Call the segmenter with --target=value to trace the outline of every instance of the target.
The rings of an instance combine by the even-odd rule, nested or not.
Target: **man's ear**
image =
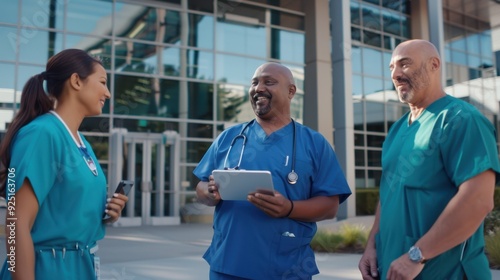
[[[289,85],[289,94],[288,94],[290,99],[292,99],[294,96],[296,92],[296,86],[294,84],[290,84],[292,85]]]
[[[441,62],[439,58],[437,57],[432,57],[430,60],[431,65],[431,69],[434,71],[435,70],[439,70],[441,65]]]
[[[82,81],[77,73],[73,73],[70,77],[69,79],[69,83],[70,87],[74,89],[75,90],[80,90],[82,86]]]

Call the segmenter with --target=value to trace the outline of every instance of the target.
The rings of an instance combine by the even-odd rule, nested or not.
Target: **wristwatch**
[[[409,249],[408,254],[409,258],[412,262],[417,263],[423,264],[427,261],[423,256],[421,251],[419,247],[413,246]]]

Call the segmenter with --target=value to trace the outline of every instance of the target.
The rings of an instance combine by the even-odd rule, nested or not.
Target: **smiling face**
[[[403,45],[397,48],[393,53],[390,65],[391,77],[401,102],[410,104],[413,103],[422,96],[426,94],[426,91],[429,87],[431,81],[428,68],[429,64],[429,58],[426,56],[424,51],[415,48],[416,44],[407,46]]]
[[[90,75],[86,79],[82,81],[82,86],[81,90],[78,95],[79,101],[84,108],[86,112],[85,116],[91,116],[98,115],[102,113],[102,109],[105,103],[106,99],[110,99],[110,93],[107,87],[107,77],[105,69],[101,65],[96,63],[94,66],[94,72]]]
[[[296,88],[293,82],[293,77],[289,69],[277,63],[266,63],[259,67],[254,74],[249,91],[250,101],[255,114],[259,118],[265,120],[269,120],[277,118],[281,119],[285,122],[289,121],[290,117],[290,106],[291,100],[295,94]]]

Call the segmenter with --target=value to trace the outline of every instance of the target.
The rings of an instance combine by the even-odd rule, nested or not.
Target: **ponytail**
[[[43,82],[47,75],[46,71],[32,77],[26,82],[26,83],[22,91],[20,104],[20,108],[16,115],[9,126],[3,141],[0,144],[0,196],[5,197],[5,181],[7,173],[7,168],[9,167],[11,158],[11,144],[15,136],[20,129],[37,117],[46,113],[53,109],[54,103],[44,90],[43,87]]]

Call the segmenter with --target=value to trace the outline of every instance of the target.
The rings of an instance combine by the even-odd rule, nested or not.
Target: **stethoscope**
[[[254,119],[246,124],[238,135],[233,138],[230,145],[224,161],[224,169],[226,170],[231,169],[226,165],[230,153],[232,148],[237,140],[241,138],[243,142],[240,154],[238,164],[232,169],[238,170],[240,167],[247,140],[247,138],[244,132],[250,124],[254,123]],[[295,167],[296,145],[296,126],[294,121],[292,118],[293,128],[293,155],[291,168],[291,172],[288,173],[287,177],[288,183],[292,184],[296,184],[298,180],[298,174],[294,171]]]

